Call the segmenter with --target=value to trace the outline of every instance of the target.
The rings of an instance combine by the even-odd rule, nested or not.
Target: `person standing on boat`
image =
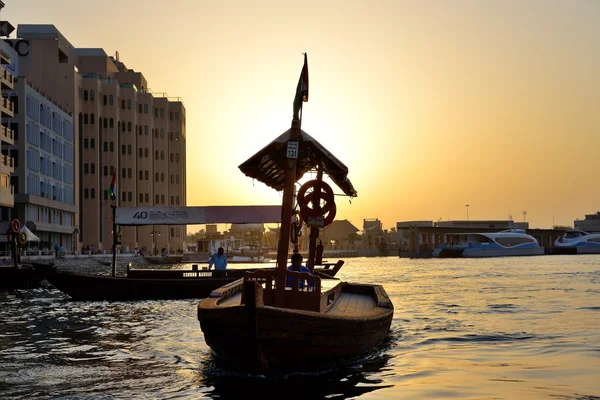
[[[225,270],[227,266],[227,257],[224,253],[224,249],[220,246],[217,253],[213,254],[211,258],[210,257],[209,265],[208,269],[210,270],[214,263],[215,269],[216,270]]]

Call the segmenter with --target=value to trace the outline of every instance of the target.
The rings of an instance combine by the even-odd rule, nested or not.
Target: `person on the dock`
[[[291,265],[286,268],[290,271],[299,272],[305,272],[312,275],[310,270],[306,267],[302,265],[303,258],[300,253],[294,253],[291,257]],[[287,275],[286,282],[286,287],[292,287],[292,277]],[[303,281],[299,281],[299,289],[303,289],[304,285]]]
[[[225,270],[227,266],[227,257],[224,253],[224,249],[222,247],[218,247],[218,252],[212,255],[209,262],[209,266],[208,269],[210,270],[214,263],[215,269],[216,270]]]

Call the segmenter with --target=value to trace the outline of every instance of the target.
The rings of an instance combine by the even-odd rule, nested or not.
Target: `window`
[[[159,130],[157,129],[153,129],[153,132],[154,138],[158,138],[158,136]]]
[[[109,122],[109,126],[110,128],[114,128],[114,119],[112,118],[110,118]]]
[[[95,163],[91,163],[90,166],[90,172],[91,174],[95,174]]]
[[[123,109],[123,111],[126,107],[126,102],[124,98],[122,101],[121,99],[121,109]]]
[[[127,154],[130,155],[132,154],[132,145],[128,145],[127,148]]]
[[[127,131],[130,132],[132,131],[132,124],[133,123],[129,122],[127,124]]]
[[[128,178],[130,178],[131,180],[132,176],[132,169],[130,168],[128,168],[127,174]],[[130,199],[129,201],[131,201]]]
[[[165,176],[164,172],[161,172],[161,182],[164,182],[165,180]]]
[[[143,156],[143,149],[141,148],[139,148],[138,153],[139,158],[142,158]]]
[[[140,102],[140,104],[138,104],[138,113],[140,113],[140,115],[143,111],[143,106]]]
[[[164,118],[164,112],[165,112],[164,108],[161,108],[160,111],[160,117],[163,118]]]
[[[173,141],[173,132],[169,132],[169,140]]]
[[[108,119],[106,118],[104,118],[103,122],[103,126],[105,129],[108,128]],[[112,126],[111,127],[112,129]]]
[[[92,138],[90,140],[90,148],[93,149],[95,148],[95,140],[96,139]]]
[[[149,172],[147,169],[144,174],[144,178],[145,180],[149,180]]]
[[[88,147],[88,139],[86,138],[84,138],[83,145],[84,149],[87,149]]]
[[[95,100],[95,92],[94,90],[90,90],[90,100],[93,101]]]
[[[174,234],[175,228],[171,228],[170,231],[172,237],[176,235]]]
[[[90,124],[93,124],[91,125],[95,124],[95,116],[92,112],[92,114],[90,114]]]
[[[121,123],[121,131],[124,132],[126,131],[126,123],[127,122],[123,121]]]
[[[121,153],[122,155],[126,155],[126,145],[122,145],[122,149]]]
[[[114,104],[114,100],[113,95],[109,95],[109,105],[113,105]]]
[[[148,203],[149,203],[149,195],[147,192],[145,195],[145,202]]]
[[[107,106],[105,105],[107,105],[107,97],[105,94],[103,97],[103,105]]]
[[[144,113],[147,114],[149,110],[148,104],[144,104]]]
[[[126,192],[121,192],[121,201],[124,202],[126,201]]]
[[[88,90],[84,90],[84,95],[83,97],[85,98],[83,98],[86,102],[88,99]]]
[[[155,118],[158,118],[158,108],[154,108],[154,114]]]
[[[104,200],[108,200],[108,191],[106,190],[103,191],[104,199]]]
[[[143,180],[143,172],[141,169],[139,172],[139,180]]]
[[[179,153],[176,153],[175,156],[175,160],[178,164],[180,160]]]
[[[108,152],[108,143],[106,140],[103,144],[103,150],[104,152]]]
[[[144,135],[147,136],[148,136],[149,132],[149,128],[148,125],[144,125]]]
[[[114,152],[114,142],[111,141],[110,144],[110,152]]]
[[[161,195],[161,204],[165,204],[165,195]]]
[[[160,159],[163,160],[164,160],[164,151],[161,150],[160,155]]]
[[[141,193],[139,193],[139,203],[143,203],[143,194]]]
[[[144,150],[145,154],[145,157],[148,158],[149,156],[149,148],[145,148]]]
[[[159,158],[159,153],[157,149],[155,152],[155,160],[158,160]]]
[[[174,154],[172,153],[170,153],[170,162],[174,162]]]
[[[176,176],[176,182],[174,183],[179,184],[180,184],[180,176],[178,173]]]
[[[176,205],[180,205],[180,197],[178,196],[176,196]]]
[[[142,125],[139,125],[137,128],[138,133],[139,135],[143,135],[143,129]]]
[[[84,124],[88,124],[88,114],[86,114],[88,113],[84,114]]]
[[[132,200],[132,192],[128,192],[128,201],[131,202]]]
[[[160,138],[164,138],[165,137],[164,130],[162,127],[160,130]]]
[[[155,204],[159,204],[160,196],[157,194],[155,197]]]
[[[115,170],[114,166],[110,166],[110,176],[113,176],[115,172]]]
[[[89,192],[87,188],[85,188],[84,191],[84,197],[85,199],[89,198]]]
[[[121,173],[122,178],[126,178],[126,169],[124,168],[122,168],[122,175]]]
[[[86,162],[84,165],[84,174],[88,174],[89,172],[89,166]]]
[[[156,172],[155,175],[155,181],[158,182],[159,182],[159,180],[160,176],[158,172]]]
[[[108,174],[108,166],[105,165],[103,169],[104,173],[104,176],[107,176]]]
[[[127,101],[127,109],[131,109],[132,107],[132,102],[129,98]]]
[[[90,191],[90,198],[95,199],[95,188],[91,188]]]
[[[170,183],[173,184],[174,182],[174,176],[172,173],[170,176]]]
[[[171,112],[170,111],[169,116],[170,121],[173,121],[173,112]]]
[[[170,199],[170,205],[174,205],[174,196],[171,196]]]

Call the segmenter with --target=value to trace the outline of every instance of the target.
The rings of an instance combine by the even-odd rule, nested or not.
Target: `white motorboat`
[[[544,249],[533,236],[527,235],[523,229],[510,229],[494,233],[459,233],[446,235],[447,242],[437,247],[433,253],[433,257],[448,258],[465,258],[488,257],[517,256],[532,256],[544,254]]]
[[[552,251],[553,254],[600,254],[600,233],[591,233],[579,230],[570,230],[565,233],[555,241]]]

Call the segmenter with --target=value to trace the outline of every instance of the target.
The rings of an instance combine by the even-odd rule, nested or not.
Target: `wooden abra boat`
[[[265,373],[293,372],[317,369],[328,363],[364,354],[382,342],[388,334],[393,316],[393,305],[382,286],[342,282],[314,272],[314,266],[319,261],[315,251],[319,230],[332,222],[336,213],[333,190],[322,180],[324,171],[347,196],[356,197],[356,192],[347,176],[348,169],[324,147],[301,129],[299,116],[303,99],[308,100],[308,75],[306,57],[294,103],[294,117],[291,128],[239,167],[244,174],[283,192],[281,227],[276,269],[272,271],[260,271],[244,274],[243,278],[213,291],[209,297],[198,304],[198,318],[206,341],[219,363],[233,369],[250,372]],[[311,273],[291,271],[287,268],[287,258],[290,241],[296,246],[303,220],[311,228],[308,260],[306,266]],[[294,205],[294,185],[306,172],[317,169],[317,178],[302,185],[296,195],[298,204]]]
[[[126,277],[117,277],[64,272],[49,268],[43,276],[53,285],[74,300],[85,301],[119,301],[206,298],[215,289],[239,279],[243,277],[244,273],[254,269],[227,269],[223,271],[195,269],[189,270],[161,269],[138,269],[128,268]],[[334,276],[344,262],[340,261],[333,269],[323,268],[316,271],[323,276]]]
[[[161,255],[155,256],[146,256],[145,254],[144,259],[147,261],[152,264],[158,264],[162,265],[171,264],[178,264],[182,262],[183,260],[183,255],[173,255],[159,256]]]

